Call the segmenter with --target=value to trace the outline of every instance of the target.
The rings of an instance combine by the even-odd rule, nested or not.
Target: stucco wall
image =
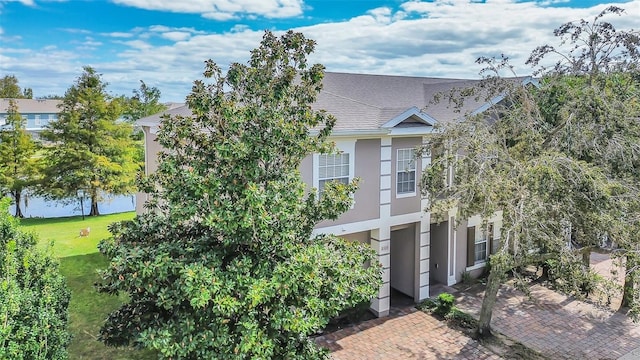
[[[349,241],[357,242],[365,244],[370,244],[371,234],[370,236],[370,231],[362,231],[364,232],[351,233],[353,234],[340,235],[340,237],[345,239]]]
[[[146,168],[145,170],[147,174],[154,173],[158,167],[158,154],[162,149],[161,145],[157,141],[157,136],[151,133],[149,127],[143,127],[144,134],[145,138],[145,146]]]
[[[415,256],[415,225],[413,224],[403,229],[391,231],[390,252],[390,286],[395,289],[409,296],[414,296]]]
[[[466,271],[467,265],[467,231],[468,221],[465,220],[460,222],[456,232],[456,257],[455,270],[454,274],[455,276],[456,282],[460,282],[462,279],[462,274]]]
[[[391,215],[393,216],[417,212],[421,211],[420,206],[420,191],[418,187],[421,173],[421,158],[416,158],[416,192],[415,196],[407,197],[398,197],[396,192],[397,176],[396,170],[397,166],[397,149],[414,148],[421,144],[421,138],[417,137],[412,137],[410,138],[393,138],[392,140],[391,179]]]
[[[380,148],[380,139],[358,139],[355,144],[355,163],[354,176],[360,178],[360,186],[354,196],[355,203],[353,208],[343,214],[335,221],[324,221],[318,224],[317,227],[322,227],[346,224],[353,222],[375,219],[380,217]],[[304,160],[301,170],[312,174],[313,169],[313,165],[309,166]],[[303,178],[306,182],[308,178],[313,177],[303,173]]]

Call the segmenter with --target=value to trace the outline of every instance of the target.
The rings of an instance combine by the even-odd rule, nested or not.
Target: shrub
[[[451,322],[460,327],[468,329],[474,329],[477,327],[478,321],[468,314],[454,307],[452,309],[445,317],[447,321]]]
[[[21,231],[16,220],[10,217],[8,210],[8,199],[0,200],[0,359],[30,360],[49,359],[67,359],[66,348],[71,338],[67,330],[68,310],[70,294],[63,277],[58,270],[58,263],[50,254],[38,249],[35,236]]]
[[[437,314],[444,317],[451,312],[454,307],[455,298],[452,294],[446,293],[441,293],[438,297],[436,309],[433,311]]]
[[[424,299],[421,303],[416,306],[417,309],[428,312],[432,312],[438,306],[438,302],[434,299],[430,298]]]

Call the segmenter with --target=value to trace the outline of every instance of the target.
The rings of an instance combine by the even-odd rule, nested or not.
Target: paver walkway
[[[466,359],[470,360],[489,359],[500,359],[476,341],[453,329],[431,316],[413,308],[406,308],[398,315],[390,317],[371,320],[358,325],[331,333],[317,338],[316,342],[321,346],[331,350],[333,359],[340,360],[399,359]]]
[[[531,286],[532,299],[527,298],[522,292],[504,286],[500,291],[493,313],[492,328],[511,338],[519,341],[524,345],[539,352],[552,359],[617,359],[623,357],[631,359],[640,359],[630,353],[640,354],[640,324],[634,323],[624,314],[570,298],[539,285]],[[465,291],[456,294],[457,306],[462,310],[477,317],[481,304],[481,292]]]
[[[626,315],[569,298],[539,285],[534,285],[531,289],[533,299],[528,299],[524,294],[510,287],[503,287],[499,294],[492,321],[492,328],[551,359],[568,359],[603,360],[607,359],[640,360],[640,324],[633,324]],[[462,333],[451,328],[431,316],[413,308],[404,308],[398,314],[385,318],[371,320],[347,329],[341,330],[316,338],[318,344],[331,350],[335,360],[384,359],[500,359],[485,347]],[[477,287],[456,294],[458,307],[464,311],[477,316],[481,305],[482,289]],[[604,259],[598,259],[595,263],[600,264]],[[606,263],[599,266],[608,269]]]

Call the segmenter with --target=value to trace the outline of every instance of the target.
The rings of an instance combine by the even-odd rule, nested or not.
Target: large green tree
[[[504,99],[483,114],[466,117],[465,121],[444,125],[429,143],[438,150],[423,179],[423,190],[431,197],[432,211],[437,213],[456,207],[461,220],[477,213],[487,219],[497,212],[503,212],[500,249],[490,257],[490,272],[480,314],[478,334],[489,335],[492,312],[499,288],[509,271],[521,266],[543,262],[552,265],[554,274],[565,291],[579,295],[588,288],[593,278],[590,268],[584,265],[581,251],[617,244],[632,247],[628,234],[640,232],[637,221],[629,222],[636,214],[629,211],[637,207],[637,180],[632,173],[638,168],[640,133],[637,81],[631,71],[637,63],[638,38],[633,31],[618,34],[610,23],[604,22],[602,17],[610,13],[621,13],[619,8],[608,8],[591,22],[581,21],[564,25],[554,32],[570,47],[568,54],[549,46],[535,49],[530,60],[534,65],[551,53],[563,54],[561,61],[549,71],[544,71],[538,87],[522,85],[520,81],[501,77],[512,68],[506,60],[479,59],[487,66],[481,87],[452,95],[456,104],[465,103],[462,94],[475,96],[474,100]],[[442,172],[451,166],[456,170],[451,187],[443,181]]]
[[[120,102],[111,98],[106,91],[107,84],[102,81],[100,74],[90,67],[85,67],[83,73],[66,92],[56,121],[50,122],[47,128],[41,133],[41,137],[50,143],[45,149],[44,177],[42,184],[44,193],[49,197],[59,199],[72,199],[81,194],[91,199],[90,215],[99,215],[98,203],[106,194],[129,194],[135,191],[135,178],[140,169],[141,164],[136,160],[136,146],[131,137],[132,125],[118,120],[122,110]]]
[[[38,145],[31,135],[25,129],[25,122],[19,113],[15,101],[10,100],[7,110],[6,124],[0,126],[0,193],[9,194],[15,203],[15,217],[23,217],[20,202],[22,198],[23,191],[27,188],[36,184],[40,177],[39,165],[40,161],[35,155],[38,148]]]
[[[165,358],[238,359],[319,359],[328,356],[308,338],[323,328],[330,318],[345,309],[371,300],[381,284],[381,272],[372,250],[366,245],[349,242],[330,235],[312,235],[313,225],[324,219],[334,219],[350,207],[356,184],[328,184],[320,198],[303,183],[298,168],[302,159],[314,152],[328,152],[333,148],[327,139],[335,120],[330,114],[310,108],[321,88],[324,71],[321,65],[308,65],[307,58],[316,44],[299,33],[290,32],[278,37],[267,31],[259,48],[252,51],[248,64],[233,63],[225,76],[212,61],[207,61],[204,75],[213,82],[196,81],[187,102],[194,116],[166,118],[160,129],[157,140],[166,149],[160,156],[159,167],[146,188],[154,199],[148,206],[148,212],[131,221],[112,227],[114,238],[100,244],[100,251],[112,259],[110,266],[102,272],[103,281],[99,288],[103,293],[128,293],[129,301],[109,317],[101,331],[101,339],[109,345],[135,344],[157,350]],[[321,129],[317,135],[310,131],[315,128]]]
[[[127,121],[132,123],[141,118],[162,112],[166,109],[166,106],[160,102],[161,92],[157,87],[149,87],[144,81],[140,80],[140,85],[139,89],[133,89],[133,96],[129,98],[123,97],[124,108],[122,117]]]
[[[549,90],[543,95],[541,107],[547,122],[554,126],[554,133],[547,139],[548,143],[575,158],[594,164],[603,170],[609,179],[619,183],[624,191],[618,191],[614,199],[618,201],[614,208],[620,211],[611,218],[625,220],[613,222],[619,226],[610,230],[607,236],[615,248],[612,254],[624,261],[626,278],[622,306],[630,306],[634,316],[640,315],[640,229],[638,225],[640,202],[640,119],[640,33],[636,31],[617,31],[611,23],[601,20],[604,16],[612,14],[623,15],[624,9],[610,6],[589,22],[584,20],[565,24],[555,31],[555,35],[572,46],[565,55],[562,49],[547,45],[539,47],[533,51],[528,61],[549,79]],[[583,258],[588,261],[591,250],[598,250],[603,239],[578,238],[582,235],[578,227],[573,235],[583,247]],[[554,59],[552,68],[540,65],[550,59]]]
[[[37,240],[34,235],[20,230],[18,222],[8,214],[9,199],[0,199],[0,359],[31,360],[67,359],[67,347],[71,338],[67,328],[70,293],[66,285],[64,277],[59,273],[57,261],[37,245]]]
[[[26,98],[31,99],[33,96],[33,92],[31,88],[27,88],[23,89],[20,88],[18,78],[14,75],[6,75],[0,79],[0,98]]]

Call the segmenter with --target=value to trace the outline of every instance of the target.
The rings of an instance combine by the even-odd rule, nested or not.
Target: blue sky
[[[542,43],[558,44],[551,32],[564,22],[582,19],[590,20],[609,4],[626,8],[626,16],[606,18],[619,29],[640,28],[640,0],[623,1],[573,0],[353,0],[98,0],[94,1],[28,0],[10,1],[0,0],[0,76],[12,74],[17,76],[22,87],[32,87],[35,96],[62,94],[80,74],[84,65],[93,66],[109,84],[108,90],[114,94],[130,94],[141,80],[161,90],[164,101],[183,101],[195,79],[200,79],[205,59],[212,59],[223,67],[232,62],[247,60],[249,50],[257,46],[264,30],[283,31],[293,28],[318,41],[312,60],[324,64],[328,71],[466,78],[477,78],[480,67],[473,62],[480,56],[498,56],[503,53],[511,58],[517,75],[528,75],[532,71],[524,63],[531,50]]]

